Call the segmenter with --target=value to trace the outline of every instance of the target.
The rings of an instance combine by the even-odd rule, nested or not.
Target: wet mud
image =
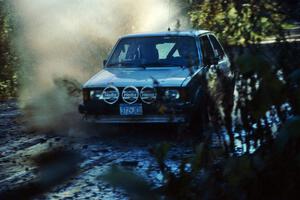
[[[159,187],[163,184],[163,176],[160,171],[157,163],[150,150],[156,145],[167,142],[172,146],[165,163],[174,171],[178,170],[178,166],[182,159],[193,154],[197,138],[188,135],[179,137],[174,133],[174,129],[163,127],[144,126],[118,127],[113,127],[91,126],[79,129],[80,134],[76,134],[76,129],[61,131],[57,132],[44,130],[42,131],[31,129],[26,126],[26,120],[19,109],[16,101],[10,100],[0,102],[0,199],[130,199],[129,194],[124,190],[109,184],[99,177],[103,176],[112,166],[116,166],[139,175],[154,188]],[[219,142],[215,141],[213,146],[217,148]]]

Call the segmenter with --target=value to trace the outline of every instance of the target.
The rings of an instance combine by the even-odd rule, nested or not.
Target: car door
[[[223,47],[221,45],[215,36],[211,34],[208,35],[209,39],[213,48],[213,52],[215,57],[218,59],[218,63],[217,66],[220,71],[226,76],[228,77],[230,74],[230,63],[228,57],[224,51]]]
[[[217,84],[215,84],[216,88],[216,91],[212,90],[212,95],[216,103],[218,110],[219,116],[223,116],[221,117],[222,121],[222,125],[223,123],[226,127],[228,131],[232,129],[231,123],[232,125],[232,120],[231,116],[233,108],[234,102],[234,89],[235,85],[233,73],[231,72],[229,59],[225,52],[224,51],[221,45],[215,36],[211,34],[209,34],[209,38],[213,47],[214,51],[214,55],[218,58],[218,64],[216,65],[219,73],[217,73]],[[218,121],[215,122],[218,123]]]
[[[207,68],[209,69],[210,68],[212,64],[212,60],[214,59],[215,55],[214,56],[214,51],[213,49],[210,41],[208,35],[202,35],[199,37],[200,41],[202,60],[202,65]]]
[[[205,34],[207,35],[202,35],[199,37],[200,41],[202,55],[202,59],[203,65],[207,72],[206,73],[206,77],[207,91],[209,95],[209,103],[211,111],[212,117],[214,113],[218,112],[213,110],[219,108],[221,108],[220,107],[224,101],[224,93],[225,95],[223,88],[224,80],[225,76],[223,76],[223,69],[226,69],[227,65],[225,56],[226,57],[225,53],[220,52],[216,52],[216,50],[213,46],[212,42],[210,41],[209,34]]]

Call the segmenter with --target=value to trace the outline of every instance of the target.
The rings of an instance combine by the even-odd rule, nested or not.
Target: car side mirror
[[[104,67],[107,63],[107,60],[105,60],[107,59],[103,60],[103,65]]]

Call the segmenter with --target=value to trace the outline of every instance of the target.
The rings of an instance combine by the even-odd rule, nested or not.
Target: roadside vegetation
[[[12,47],[13,29],[12,24],[12,15],[11,11],[5,1],[0,1],[0,67],[1,71],[0,76],[0,99],[6,97],[12,97],[16,96],[17,88],[17,58],[14,51]]]

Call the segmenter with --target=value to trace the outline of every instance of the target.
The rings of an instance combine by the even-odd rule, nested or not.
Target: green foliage
[[[300,170],[299,160],[300,152],[299,143],[300,145],[299,134],[300,122],[299,117],[294,117],[286,122],[279,134],[279,136],[275,139],[274,144],[269,148],[263,147],[254,154],[252,155],[248,155],[238,158],[232,158],[233,162],[231,161],[228,162],[227,171],[225,174],[226,179],[230,182],[229,186],[234,186],[235,190],[234,190],[237,194],[242,193],[246,194],[247,199],[289,199],[296,195],[299,195],[297,188],[300,182],[299,176]],[[229,181],[233,179],[237,182],[233,184]]]
[[[167,143],[161,143],[163,144],[159,144],[154,147],[155,148],[150,149],[150,153],[156,158],[159,165],[160,170],[163,172],[167,171],[166,170],[166,166],[164,161],[165,161],[167,154],[170,148],[170,145]]]
[[[163,186],[156,189],[142,177],[130,171],[116,167],[112,167],[109,171],[100,178],[115,187],[120,187],[126,190],[132,199],[185,199],[189,200],[200,199],[229,199],[233,200],[270,199],[292,199],[299,194],[298,186],[300,182],[300,134],[298,130],[300,129],[300,116],[289,119],[283,126],[278,136],[270,146],[263,145],[253,154],[245,154],[239,157],[225,157],[216,150],[208,147],[209,139],[197,146],[193,155],[183,158],[180,163],[177,172],[172,171],[166,164],[167,155],[170,149],[170,145],[166,143],[157,145],[150,151],[156,159],[160,168],[161,172],[164,177]]]
[[[0,75],[0,97],[14,96],[16,95],[17,75],[16,71],[15,66],[17,59],[11,47],[12,32],[13,32],[11,23],[12,17],[11,11],[9,6],[6,1],[2,1],[0,5],[0,68],[1,72]]]
[[[166,153],[166,144],[162,144],[155,147],[156,151],[153,155],[160,166],[165,166],[161,170],[164,177],[164,185],[160,188],[162,197],[163,195],[168,199],[198,199],[205,196],[215,194],[215,197],[223,198],[223,194],[219,194],[219,186],[217,186],[218,174],[210,174],[215,172],[211,171],[218,168],[214,165],[216,160],[221,155],[215,150],[210,149],[208,145],[210,136],[206,135],[204,141],[195,147],[195,153],[190,156],[182,158],[181,162],[178,167],[178,172],[174,172],[165,164],[165,160],[167,156],[168,150]],[[162,164],[161,155],[165,155]],[[149,152],[153,152],[152,150]]]
[[[272,145],[268,147],[262,146],[253,154],[245,154],[239,157],[219,157],[216,150],[208,148],[206,143],[201,143],[196,149],[195,153],[191,157],[183,159],[179,167],[179,173],[175,173],[168,170],[164,173],[165,179],[165,183],[162,189],[163,195],[170,199],[245,199],[292,199],[300,193],[297,188],[300,183],[300,126],[300,120],[299,116],[287,121]],[[190,170],[186,170],[186,166],[191,166]],[[162,151],[163,148],[158,148]],[[155,157],[160,162],[159,158]]]
[[[276,74],[276,71],[274,71],[271,64],[264,58],[259,54],[244,54],[237,59],[236,63],[239,67],[239,71],[240,77],[237,85],[237,89],[240,95],[238,104],[243,107],[247,107],[248,115],[252,116],[256,121],[264,117],[266,112],[270,109],[272,105],[277,105],[279,106],[284,103],[287,99],[285,92],[284,82],[279,80]]]
[[[259,42],[267,37],[280,35],[282,28],[282,23],[285,17],[279,11],[280,7],[278,3],[270,0],[258,1],[251,0],[247,1],[231,0],[226,1],[220,0],[215,1],[205,0],[195,4],[189,13],[192,23],[195,28],[206,29],[214,31],[217,35],[224,43],[234,45],[241,45]]]
[[[276,147],[276,151],[282,154],[288,154],[288,156],[292,156],[290,155],[293,154],[294,158],[300,158],[298,154],[300,150],[299,141],[300,143],[300,117],[296,116],[286,122],[283,127],[275,142]],[[298,159],[296,163],[300,166],[299,160]]]
[[[284,40],[283,30],[288,13],[283,10],[285,4],[278,1],[264,0],[260,1],[248,0],[230,0],[226,1],[220,0],[215,1],[207,0],[204,0],[193,3],[188,13],[193,27],[199,29],[207,29],[213,31],[226,46],[232,62],[232,68],[235,74],[236,89],[238,94],[234,112],[239,116],[241,121],[240,128],[248,133],[246,137],[247,149],[249,152],[250,140],[255,138],[265,141],[265,138],[270,138],[271,129],[266,118],[266,114],[274,105],[279,114],[283,123],[285,118],[280,109],[282,104],[288,101],[293,102],[297,102],[296,98],[290,96],[288,88],[290,88],[287,76],[292,71],[282,70],[286,68],[293,70],[296,63],[291,64],[291,60],[295,60],[295,55],[286,55],[284,48],[281,48],[279,43],[273,46],[278,48],[278,52],[273,52],[273,47],[269,44],[267,49],[262,45],[258,45],[262,40],[266,40],[271,37],[276,37],[277,39]],[[231,109],[225,109],[231,106],[222,105],[230,102],[230,98],[222,102],[216,102],[217,111],[214,118],[219,119],[223,111],[225,116],[221,121],[226,128],[230,139],[230,151],[234,153],[234,137],[232,132]],[[214,84],[212,88],[208,83],[210,93],[221,96],[229,92],[218,91]],[[220,81],[222,86],[226,85],[224,80],[219,77],[215,79]],[[277,73],[283,71],[283,78],[279,78]],[[253,128],[254,123],[259,127],[257,129]],[[291,103],[294,108],[297,103]],[[274,58],[269,59],[265,54]],[[218,111],[223,106],[223,110]]]

